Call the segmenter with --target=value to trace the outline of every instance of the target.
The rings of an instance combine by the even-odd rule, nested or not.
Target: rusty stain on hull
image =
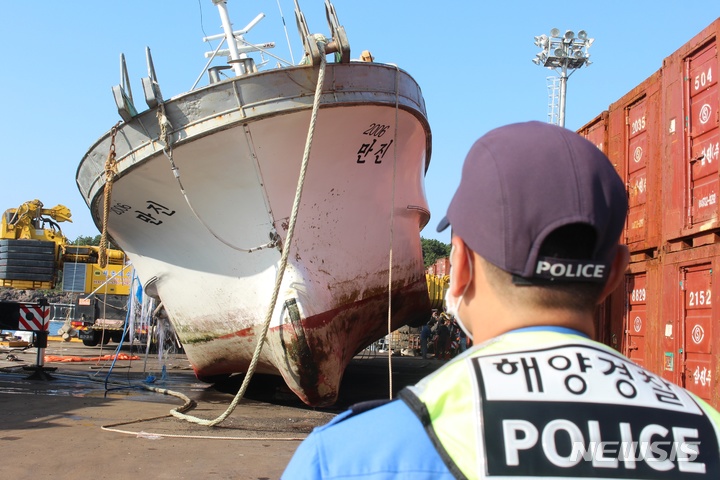
[[[274,327],[269,330],[265,346],[257,372],[279,374],[304,403],[314,406],[330,406],[336,401],[344,370],[355,354],[387,333],[387,323],[377,319],[386,319],[388,314],[388,296],[386,290],[373,296],[306,318],[301,318],[295,300],[287,300],[285,305],[290,321],[279,327]],[[392,290],[392,330],[407,324],[421,324],[430,317],[430,305],[425,279],[423,278],[403,288]],[[226,357],[214,357],[203,366],[193,363],[198,378],[211,378],[218,375],[246,372],[250,362],[249,358]],[[225,351],[231,353],[238,341],[250,342],[253,349],[259,330],[258,325],[218,338],[207,343],[229,342],[226,348],[212,347],[214,352]],[[279,364],[271,362],[272,357],[281,359]]]
[[[280,329],[280,333],[282,345],[289,363],[297,366],[300,385],[303,391],[309,392],[317,398],[317,386],[320,373],[312,353],[309,347],[297,303],[295,299],[291,299],[285,302],[285,307],[289,315],[293,332],[293,342],[284,343],[282,334],[284,329]],[[323,399],[318,398],[315,402],[319,403],[323,403]]]

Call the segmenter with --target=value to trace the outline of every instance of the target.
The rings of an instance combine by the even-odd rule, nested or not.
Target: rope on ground
[[[302,441],[306,437],[247,437],[225,436],[191,435],[170,434],[139,431],[134,431],[119,429],[114,427],[124,426],[172,417],[171,412],[170,414],[144,418],[101,426],[102,430],[110,432],[131,435],[140,438],[156,439],[163,438],[209,439],[218,440],[271,441]],[[191,399],[182,393],[177,391],[144,385],[139,385],[136,387],[152,392],[175,397],[183,400],[184,404],[173,411],[183,412],[187,411],[195,406],[195,402]],[[95,381],[99,381],[89,375],[90,380]]]
[[[307,437],[240,437],[230,436],[226,437],[220,436],[196,435],[190,435],[168,434],[139,431],[140,432],[113,428],[111,424],[110,426],[101,426],[101,429],[106,431],[131,435],[140,438],[156,439],[159,438],[179,438],[190,439],[213,440],[253,441],[302,441]]]
[[[325,53],[325,44],[322,40],[317,42],[320,53],[320,64],[311,117],[298,181],[287,232],[272,297],[260,335],[250,364],[240,389],[226,411],[214,420],[208,420],[185,414],[175,410],[170,411],[172,415],[192,423],[210,426],[218,425],[229,416],[243,397],[253,375],[263,347],[269,326],[276,303],[290,250],[306,175],[309,158],[321,97],[324,80],[326,62]]]

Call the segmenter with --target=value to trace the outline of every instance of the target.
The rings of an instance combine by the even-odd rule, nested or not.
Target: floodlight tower
[[[535,36],[535,45],[542,49],[532,61],[536,64],[553,70],[560,75],[560,99],[558,125],[564,128],[565,120],[565,111],[567,80],[575,70],[591,64],[587,51],[594,41],[584,30],[580,30],[576,37],[574,32],[568,29],[562,37],[558,28],[552,28],[549,35]]]

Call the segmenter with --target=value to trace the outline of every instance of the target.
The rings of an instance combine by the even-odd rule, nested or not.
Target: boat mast
[[[241,60],[232,28],[227,9],[227,0],[212,0],[218,9],[230,54],[230,62],[235,73],[238,77],[244,73],[241,64]]]

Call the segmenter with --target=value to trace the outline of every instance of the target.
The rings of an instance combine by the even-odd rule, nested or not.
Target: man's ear
[[[629,248],[625,245],[618,245],[615,257],[612,263],[611,268],[607,282],[602,292],[598,301],[598,304],[603,302],[616,288],[618,288],[625,277],[625,272],[629,263]]]
[[[466,285],[472,281],[471,274],[471,268],[468,262],[471,253],[468,248],[460,237],[453,235],[451,241],[452,248],[450,258],[452,275],[450,279],[450,293],[457,297],[463,294],[466,290]]]

